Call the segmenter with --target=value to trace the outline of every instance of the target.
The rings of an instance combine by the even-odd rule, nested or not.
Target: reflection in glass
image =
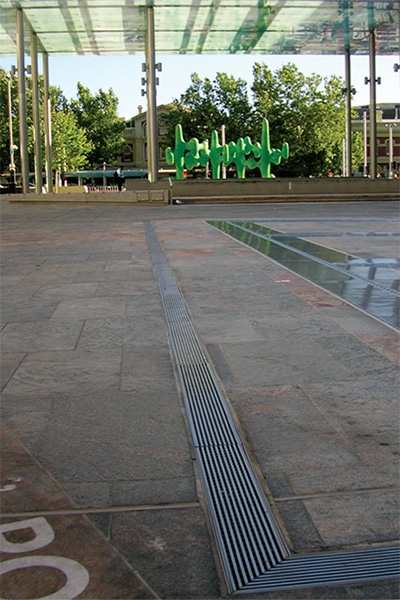
[[[253,222],[209,221],[210,224],[308,280],[399,330],[399,273],[395,270],[399,262],[395,259],[366,259],[358,258],[334,249],[325,247],[289,234],[285,235],[280,232]]]

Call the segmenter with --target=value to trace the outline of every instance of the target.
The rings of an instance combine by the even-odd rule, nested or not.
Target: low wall
[[[120,192],[111,191],[101,192],[85,192],[75,191],[72,186],[68,188],[63,188],[63,193],[51,194],[35,194],[37,193],[7,195],[7,200],[12,203],[29,202],[56,203],[72,203],[97,204],[102,203],[113,204],[170,204],[170,188],[160,186],[153,188],[148,186],[144,189]],[[68,189],[68,192],[64,191]]]
[[[400,180],[358,178],[294,179],[252,179],[238,180],[234,179],[220,180],[196,180],[174,181],[172,187],[172,198],[190,201],[203,198],[216,199],[246,200],[251,198],[255,201],[272,201],[281,197],[282,201],[292,201],[305,198],[312,200],[324,199],[328,197],[344,197],[351,196],[355,198],[359,196],[396,199],[400,199]]]
[[[290,202],[367,200],[400,200],[400,180],[356,178],[307,179],[286,179],[264,179],[190,180],[178,181],[162,180],[154,185],[145,180],[126,180],[127,192],[99,192],[87,193],[75,191],[73,187],[63,188],[63,193],[38,195],[34,193],[7,195],[7,201],[14,202],[113,203],[168,204],[178,201],[188,203],[197,203]]]

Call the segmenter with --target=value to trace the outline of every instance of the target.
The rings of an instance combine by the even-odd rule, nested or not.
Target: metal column
[[[43,54],[43,75],[44,97],[44,113],[45,135],[45,159],[46,181],[47,192],[52,194],[53,190],[52,161],[51,145],[52,141],[51,132],[51,110],[49,92],[49,78],[48,55],[45,51]]]
[[[368,177],[368,126],[367,111],[363,111],[363,132],[364,140],[363,138],[364,150],[364,166],[363,173],[364,177]]]
[[[29,193],[29,171],[27,143],[26,99],[25,71],[24,50],[24,40],[23,13],[22,9],[17,8],[16,13],[17,54],[18,82],[19,119],[20,138],[19,142],[21,165],[22,187],[22,193],[25,194]]]
[[[345,53],[345,71],[346,93],[346,153],[345,151],[346,159],[345,168],[347,177],[350,177],[352,173],[351,138],[352,138],[351,107],[351,72],[350,49],[348,48]]]
[[[147,8],[147,22],[146,45],[147,91],[147,148],[148,154],[147,158],[148,168],[148,179],[150,183],[154,183],[158,181],[158,157],[157,128],[156,86],[155,67],[155,51],[154,28],[154,10],[152,6]]]
[[[15,193],[16,189],[16,178],[14,158],[14,152],[15,148],[13,138],[13,126],[12,103],[12,98],[11,87],[12,77],[11,73],[7,73],[7,84],[8,106],[9,132],[10,161],[10,180],[9,193]]]
[[[389,124],[389,160],[388,179],[392,179],[394,175],[393,162],[393,124]]]
[[[34,138],[35,175],[35,183],[36,193],[39,194],[42,192],[42,172],[41,149],[40,121],[39,104],[38,70],[37,49],[37,34],[32,31],[31,34],[31,64],[32,86],[32,112],[33,116]]]
[[[375,180],[377,173],[377,142],[376,135],[377,137],[376,116],[376,71],[375,48],[375,33],[372,29],[369,34],[369,49],[370,85],[370,134],[369,138],[370,156],[370,177]]]

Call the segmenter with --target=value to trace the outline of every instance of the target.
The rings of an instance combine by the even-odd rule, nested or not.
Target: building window
[[[126,145],[123,150],[122,161],[125,162],[133,162],[133,149],[132,145]]]

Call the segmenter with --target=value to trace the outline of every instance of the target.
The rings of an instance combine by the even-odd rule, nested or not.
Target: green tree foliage
[[[250,103],[248,95],[247,84],[243,79],[237,79],[224,73],[218,73],[215,82],[216,89],[217,105],[220,116],[220,126],[225,123],[226,129],[226,137],[227,141],[235,141],[240,137],[253,136],[255,132],[254,125],[254,110]]]
[[[226,137],[228,141],[235,140],[239,137],[251,134],[252,130],[252,116],[253,110],[250,104],[247,92],[247,85],[244,80],[235,78],[224,73],[218,73],[213,83],[207,77],[202,81],[195,72],[191,77],[191,84],[179,100],[175,99],[169,113],[162,117],[168,127],[167,134],[167,145],[174,147],[175,129],[176,124],[182,124],[185,139],[196,138],[202,141],[210,138],[213,130],[221,131],[222,124],[226,126]]]
[[[8,172],[10,161],[9,124],[7,81],[8,74],[4,69],[0,68],[0,173]],[[10,83],[11,85],[11,107],[13,135],[13,144],[19,148],[18,90],[18,81],[16,76],[11,75]],[[26,88],[27,118],[27,138],[28,152],[33,149],[33,137],[31,89],[28,78],[28,84]],[[14,153],[14,161],[17,171],[20,171],[20,160],[19,151],[17,148]],[[33,166],[33,155],[29,157],[29,164]]]
[[[277,175],[306,176],[327,176],[329,172],[340,174],[342,166],[342,141],[345,135],[345,100],[342,92],[343,81],[338,77],[323,78],[315,73],[307,77],[299,71],[295,65],[289,63],[274,73],[264,64],[255,63],[253,70],[254,80],[252,88],[257,117],[267,116],[270,122],[271,140],[272,146],[282,140],[289,142],[290,152],[289,160],[279,166],[275,171]]]
[[[364,137],[362,132],[358,131],[352,133],[352,173],[360,166],[364,164]],[[358,116],[357,115],[356,111],[354,111],[354,117]]]
[[[0,140],[0,172],[2,173],[8,171],[8,167],[10,162],[9,129],[8,104],[7,75],[4,69],[0,68],[0,133],[1,131]],[[13,102],[13,125],[15,122],[15,116],[17,109],[15,88],[16,82],[14,77],[12,80],[12,86],[14,87],[13,94],[14,101]],[[16,145],[16,141],[14,138],[14,142]]]
[[[119,158],[123,144],[124,120],[117,116],[118,101],[111,88],[107,94],[101,90],[94,96],[82,85],[78,83],[78,99],[69,102],[58,87],[50,86],[53,168],[61,171],[76,170],[89,166],[93,167],[104,161],[112,164]],[[0,173],[8,172],[10,159],[8,101],[7,86],[8,73],[0,68]],[[29,170],[34,171],[34,136],[33,132],[31,78],[26,77],[27,128],[27,139]],[[14,144],[19,147],[18,85],[16,76],[11,76],[13,138]],[[39,92],[41,132],[44,133],[44,110],[42,77],[39,77]],[[21,171],[19,151],[15,150],[14,157],[16,172]],[[45,160],[44,135],[42,135],[42,164]]]
[[[290,158],[274,168],[275,176],[327,176],[330,171],[336,175],[341,175],[343,139],[345,135],[345,98],[342,91],[344,83],[341,78],[334,76],[324,78],[316,74],[306,76],[290,63],[273,72],[264,64],[256,63],[253,68],[253,82],[252,86],[253,102],[250,102],[246,82],[219,72],[213,82],[208,79],[201,80],[197,74],[191,75],[191,84],[179,100],[175,100],[170,112],[164,119],[168,126],[167,144],[174,147],[175,124],[182,123],[185,140],[195,137],[200,141],[211,138],[211,130],[221,131],[222,124],[226,124],[226,142],[235,141],[240,137],[250,136],[253,141],[260,141],[262,120],[267,117],[270,126],[271,146],[279,149],[284,141],[289,144]],[[360,164],[360,136],[352,134],[353,164]]]
[[[88,155],[92,148],[92,144],[88,141],[86,132],[78,126],[77,119],[70,109],[69,104],[66,98],[59,87],[51,86],[49,91],[51,108],[52,146],[52,162],[53,169],[60,172],[78,170],[88,166]],[[42,131],[44,131],[44,108],[42,105],[41,115]],[[42,140],[42,156],[44,157],[45,152],[43,135]]]
[[[78,126],[76,116],[70,111],[54,111],[52,115],[52,156],[53,168],[61,172],[79,170],[88,166],[88,161],[87,157],[92,150],[92,143],[87,139],[86,132]]]
[[[100,89],[97,94],[92,95],[89,89],[78,83],[78,88],[77,99],[71,101],[71,109],[76,118],[77,125],[86,132],[87,139],[91,142],[91,148],[88,152],[88,161],[91,166],[97,166],[104,161],[108,163],[115,163],[119,158],[122,152],[125,142],[124,143],[123,133],[125,129],[125,120],[117,116],[118,100],[111,87],[107,93]]]

